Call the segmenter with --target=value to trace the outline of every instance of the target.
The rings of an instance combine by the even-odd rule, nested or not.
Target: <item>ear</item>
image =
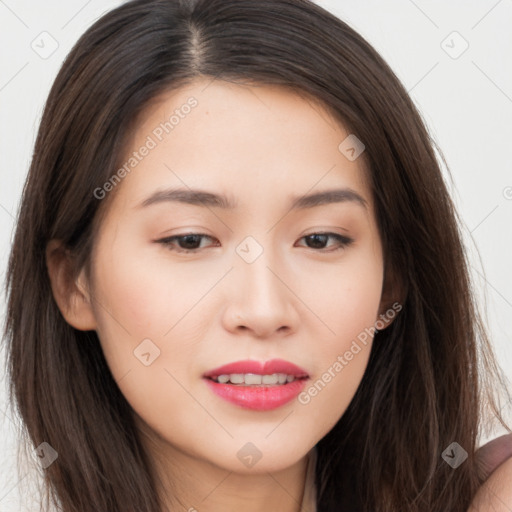
[[[88,284],[85,277],[85,272],[82,270],[77,278],[73,276],[73,262],[69,252],[60,241],[54,239],[47,244],[46,251],[46,264],[50,280],[54,298],[61,312],[67,323],[79,330],[87,331],[90,330],[95,330],[97,326],[91,302],[91,297]]]
[[[403,281],[396,272],[392,270],[390,265],[385,266],[381,299],[379,307],[378,316],[376,320],[377,329],[381,331],[389,327],[402,309],[407,295],[407,291]]]

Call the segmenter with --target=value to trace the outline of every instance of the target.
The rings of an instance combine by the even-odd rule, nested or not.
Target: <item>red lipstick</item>
[[[218,367],[203,374],[206,383],[215,394],[229,402],[244,408],[261,411],[271,410],[282,406],[294,399],[302,391],[309,376],[305,370],[290,362],[278,359],[274,359],[264,363],[252,360],[240,361]]]

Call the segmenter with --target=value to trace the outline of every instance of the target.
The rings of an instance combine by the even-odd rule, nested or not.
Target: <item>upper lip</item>
[[[281,359],[274,359],[263,362],[252,360],[237,361],[218,367],[203,374],[205,378],[218,377],[219,375],[242,374],[247,374],[270,375],[278,373],[295,376],[296,378],[303,377],[308,377],[307,371],[292,363]]]

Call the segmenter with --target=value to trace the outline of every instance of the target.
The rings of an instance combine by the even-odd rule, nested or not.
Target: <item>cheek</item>
[[[152,247],[135,250],[136,245],[118,237],[115,244],[103,243],[103,252],[96,265],[96,299],[93,303],[98,326],[97,331],[105,357],[116,380],[131,372],[131,380],[135,379],[148,391],[161,388],[162,382],[153,381],[157,373],[161,379],[165,368],[180,378],[193,360],[197,359],[201,339],[213,313],[211,305],[207,298],[208,293],[225,272],[225,268],[206,266],[202,270],[170,265],[165,252]],[[137,355],[150,352],[151,365],[146,367]],[[204,306],[209,305],[208,314]]]
[[[359,252],[346,260],[334,279],[332,274],[330,279],[316,272],[316,276],[324,286],[314,286],[315,296],[310,294],[311,300],[317,307],[318,315],[330,329],[322,336],[321,343],[316,343],[313,355],[316,360],[315,375],[298,399],[299,404],[307,408],[313,417],[323,416],[327,430],[333,426],[349,405],[361,381],[369,359],[381,298],[383,269],[379,251],[370,250]]]
[[[170,265],[164,249],[152,246],[136,249],[136,244],[118,242],[110,260],[116,264],[98,261],[97,289],[105,307],[97,310],[98,315],[105,320],[103,327],[114,322],[133,338],[152,335],[161,338],[183,319],[198,303],[203,295],[209,290],[218,278],[218,274],[210,268],[209,272],[199,274],[179,265]]]
[[[300,293],[307,298],[307,303],[312,305],[311,309],[325,325],[322,347],[323,358],[325,363],[325,357],[332,358],[335,353],[342,353],[349,348],[351,341],[367,328],[373,326],[377,320],[382,292],[383,268],[380,252],[376,250],[369,244],[351,252],[347,252],[345,257],[335,265],[319,265],[306,279]]]
[[[193,307],[210,283],[197,284],[179,272],[170,273],[168,265],[156,265],[154,257],[150,262],[143,252],[124,251],[120,242],[112,259],[117,265],[98,264],[96,275],[98,300],[95,309],[98,326],[97,331],[106,361],[121,391],[134,410],[144,418],[152,418],[167,425],[167,413],[178,410],[192,410],[195,404],[180,384],[186,381],[184,374],[196,358],[197,346],[194,342],[198,334],[191,331],[196,328],[197,323],[189,321],[197,316]],[[195,414],[200,415],[199,409]]]
[[[358,293],[345,295],[340,291],[338,296],[332,295],[337,307],[331,311],[330,326],[334,333],[329,336],[323,336],[321,342],[316,344],[311,356],[315,361],[315,373],[301,394],[297,398],[298,408],[302,410],[306,428],[317,429],[317,435],[321,437],[331,430],[347,409],[360,384],[367,366],[372,346],[380,295],[370,288],[365,291],[358,287]]]

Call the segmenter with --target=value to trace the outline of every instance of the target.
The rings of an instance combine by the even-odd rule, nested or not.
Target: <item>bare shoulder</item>
[[[512,512],[512,458],[508,458],[505,462],[500,465],[489,477],[479,490],[467,512]]]

